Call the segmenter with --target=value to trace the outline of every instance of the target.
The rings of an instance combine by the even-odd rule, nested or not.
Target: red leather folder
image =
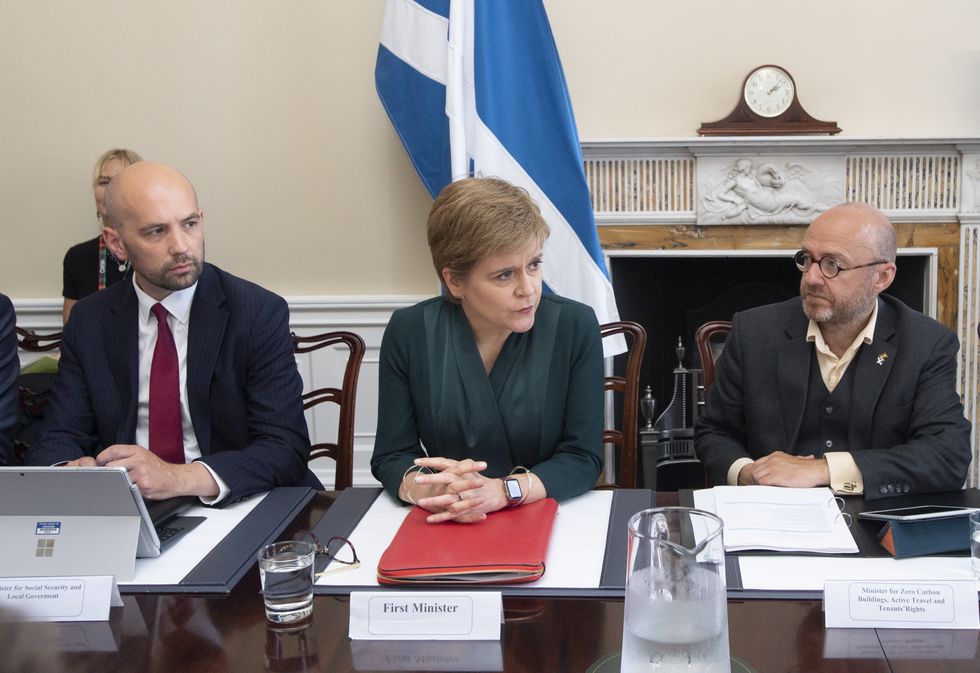
[[[505,584],[531,582],[540,578],[545,570],[545,559],[557,510],[557,502],[550,498],[521,506],[490,513],[484,521],[476,523],[445,522],[433,524],[425,522],[430,513],[416,506],[411,510],[380,559],[377,570],[378,582],[384,584]]]

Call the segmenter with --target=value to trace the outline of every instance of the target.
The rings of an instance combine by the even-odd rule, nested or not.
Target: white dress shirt
[[[180,405],[185,463],[191,463],[202,456],[191,419],[187,391],[187,356],[190,313],[197,283],[191,287],[171,293],[160,302],[168,312],[167,321],[173,335],[179,366]],[[144,448],[149,446],[149,414],[150,374],[158,330],[157,321],[150,309],[158,302],[140,289],[134,273],[132,281],[138,298],[139,330],[138,341],[139,363],[136,444]],[[219,486],[219,494],[213,498],[200,498],[206,504],[214,504],[225,498],[230,491],[228,487],[208,465],[202,462]]]

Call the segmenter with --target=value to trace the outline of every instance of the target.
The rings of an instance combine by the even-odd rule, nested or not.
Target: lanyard
[[[99,274],[98,289],[102,290],[106,288],[107,267],[107,251],[103,237],[99,236]]]
[[[101,235],[99,238],[99,275],[98,290],[104,290],[107,286],[107,270],[110,256],[113,263],[117,263],[119,271],[125,277],[129,269],[129,262],[118,262],[115,257],[107,248],[104,239]]]

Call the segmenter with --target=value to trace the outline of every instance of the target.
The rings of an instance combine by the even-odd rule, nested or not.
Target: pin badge
[[[882,352],[877,356],[876,363],[878,366],[882,366],[888,358],[888,354],[884,352]]]

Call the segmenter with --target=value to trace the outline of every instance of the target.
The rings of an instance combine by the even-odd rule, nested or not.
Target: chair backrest
[[[21,374],[18,378],[18,393],[19,415],[14,440],[15,459],[18,464],[23,463],[30,445],[35,441],[46,414],[56,377],[56,372]],[[19,349],[27,352],[42,353],[60,349],[62,335],[61,331],[50,333],[40,333],[15,326],[16,335]]]
[[[700,326],[694,335],[701,363],[703,384],[706,399],[708,390],[713,381],[715,363],[723,348],[724,341],[731,330],[732,323],[728,321],[711,321]]]
[[[61,344],[62,332],[57,332],[46,334],[40,334],[32,330],[15,327],[17,338],[19,348],[25,351],[32,352],[45,352],[59,349]]]
[[[603,444],[612,444],[618,447],[620,451],[619,470],[613,481],[614,486],[625,488],[637,488],[638,427],[637,420],[638,413],[640,369],[646,344],[646,333],[644,328],[637,323],[629,321],[621,321],[600,325],[600,332],[603,339],[617,335],[627,336],[628,356],[624,376],[609,376],[605,378],[604,390],[622,394],[622,415],[619,428],[614,427],[603,430]],[[607,465],[607,473],[612,467]]]
[[[293,336],[294,353],[300,354],[338,345],[346,346],[349,351],[341,388],[325,387],[312,390],[302,395],[304,410],[325,402],[331,402],[339,405],[338,437],[336,442],[317,443],[312,446],[310,461],[323,456],[332,458],[336,463],[334,490],[341,490],[351,486],[353,477],[354,424],[358,375],[365,350],[364,340],[353,332],[337,331],[310,336]]]

